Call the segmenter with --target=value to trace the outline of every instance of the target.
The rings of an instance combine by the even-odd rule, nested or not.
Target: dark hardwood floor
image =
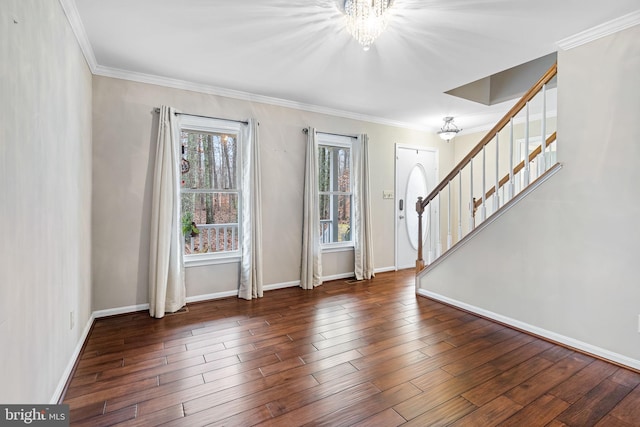
[[[261,300],[247,301],[231,298],[187,305],[189,310],[154,320],[145,312],[96,320],[64,398],[70,409],[73,426],[148,426],[153,425],[186,426],[212,425],[237,426],[287,426],[310,425],[345,426],[447,425],[464,426],[640,426],[640,374],[613,365],[533,337],[467,313],[415,295],[413,270],[380,274],[370,282],[334,281],[310,291],[292,288],[267,292]]]

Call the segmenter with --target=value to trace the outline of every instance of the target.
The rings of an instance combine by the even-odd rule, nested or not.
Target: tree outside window
[[[182,160],[181,203],[182,228],[185,239],[184,255],[238,251],[239,245],[239,208],[240,192],[238,184],[238,174],[239,150],[237,134],[224,132],[206,132],[198,130],[181,129]]]
[[[331,145],[321,140],[318,149],[318,172],[321,239],[322,244],[351,242],[352,201],[351,164],[351,149],[350,144],[332,142]]]

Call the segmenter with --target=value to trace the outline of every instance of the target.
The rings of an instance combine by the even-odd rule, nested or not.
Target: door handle
[[[399,218],[399,219],[403,219],[406,217],[404,215],[400,215]]]

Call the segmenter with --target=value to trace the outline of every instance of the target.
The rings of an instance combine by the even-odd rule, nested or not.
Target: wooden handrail
[[[423,269],[425,265],[422,255],[422,214],[429,203],[438,196],[441,191],[461,172],[472,159],[482,151],[487,144],[492,141],[495,136],[511,122],[514,117],[518,114],[557,73],[557,63],[554,63],[547,71],[521,98],[509,111],[480,141],[425,198],[419,197],[415,207],[418,214],[418,258],[416,261],[416,268],[417,272]],[[473,221],[477,207],[481,204],[483,199],[477,200],[473,198],[472,205],[473,207],[471,221]],[[529,161],[533,160],[542,150],[542,144],[529,155]],[[513,173],[515,174],[524,168],[524,159],[514,168]],[[555,131],[550,137],[545,140],[546,147],[557,138]],[[498,189],[510,180],[508,175],[498,182]],[[497,190],[495,186],[488,191],[484,197],[484,201]]]
[[[534,150],[529,154],[529,162],[533,161],[542,151],[542,144]],[[498,181],[498,190],[502,187],[509,182],[510,174],[508,174]],[[556,139],[556,132],[554,132],[545,140],[545,148],[552,144]],[[525,167],[524,160],[523,160],[513,168],[513,175],[515,175],[519,172]],[[496,190],[495,186],[494,186],[488,190],[485,195],[485,200],[494,194]],[[481,198],[474,201],[474,208],[478,208],[482,203],[483,199]]]
[[[483,147],[489,143],[495,136],[499,132],[508,124],[513,117],[525,107],[528,102],[532,100],[535,96],[542,88],[546,84],[557,74],[557,63],[554,63],[535,85],[530,88],[523,96],[509,111],[485,136],[452,170],[428,196],[422,200],[422,206],[426,207],[438,194],[441,191],[452,181],[473,158],[482,151]]]

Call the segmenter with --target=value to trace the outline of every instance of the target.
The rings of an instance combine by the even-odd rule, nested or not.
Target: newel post
[[[416,271],[417,273],[424,269],[423,251],[422,224],[422,216],[424,211],[424,207],[422,204],[423,198],[418,196],[418,200],[416,204],[416,210],[418,214],[418,250],[416,264]]]

